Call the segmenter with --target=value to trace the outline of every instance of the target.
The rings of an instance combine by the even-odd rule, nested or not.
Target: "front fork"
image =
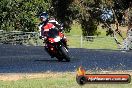
[[[45,44],[44,48],[47,53],[52,57],[53,57],[55,56],[51,53],[50,52],[50,51],[46,44]]]
[[[60,47],[65,46],[67,50],[69,48],[67,47],[67,42],[65,38],[61,40],[60,44],[57,45],[57,46],[54,46],[54,48],[53,49],[56,49],[56,50],[53,50],[53,52],[50,52],[51,50],[50,49],[51,47],[48,47],[48,45],[45,43],[45,46],[44,46],[45,50],[51,57],[54,57],[54,55],[55,53],[53,53],[53,52],[56,52],[57,55],[57,52],[59,53],[61,53],[58,51]],[[57,51],[56,51],[57,50]]]
[[[66,48],[68,49],[67,41],[68,40],[64,37],[61,41]]]

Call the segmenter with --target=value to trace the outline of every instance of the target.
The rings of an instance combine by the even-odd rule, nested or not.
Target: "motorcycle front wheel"
[[[63,46],[62,45],[60,49],[63,57],[66,61],[66,62],[70,62],[70,58],[67,48]]]

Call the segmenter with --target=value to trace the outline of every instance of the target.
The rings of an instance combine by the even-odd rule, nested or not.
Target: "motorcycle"
[[[64,59],[67,61],[65,62],[70,62],[70,58],[67,45],[66,46],[66,41],[64,39],[64,34],[62,33],[58,30],[54,28],[53,30],[53,28],[51,29],[47,32],[47,37],[45,39],[45,48],[48,53],[52,56],[57,58],[59,60],[57,61],[62,61]]]

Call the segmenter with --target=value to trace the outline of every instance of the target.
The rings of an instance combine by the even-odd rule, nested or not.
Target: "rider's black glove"
[[[39,39],[42,39],[44,37],[40,36],[39,35]]]

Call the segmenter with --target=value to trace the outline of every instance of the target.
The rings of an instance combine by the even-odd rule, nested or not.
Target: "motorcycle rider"
[[[62,25],[59,24],[53,17],[49,18],[48,14],[46,12],[42,12],[39,16],[41,22],[38,26],[39,28],[39,37],[40,39],[44,39],[44,43],[47,37],[47,35],[46,35],[49,30],[52,29],[57,28],[61,33],[63,28]],[[67,47],[67,41],[65,35],[64,38],[62,40],[63,44]],[[46,51],[48,52],[48,47],[45,46]],[[49,53],[52,59],[54,56]]]

